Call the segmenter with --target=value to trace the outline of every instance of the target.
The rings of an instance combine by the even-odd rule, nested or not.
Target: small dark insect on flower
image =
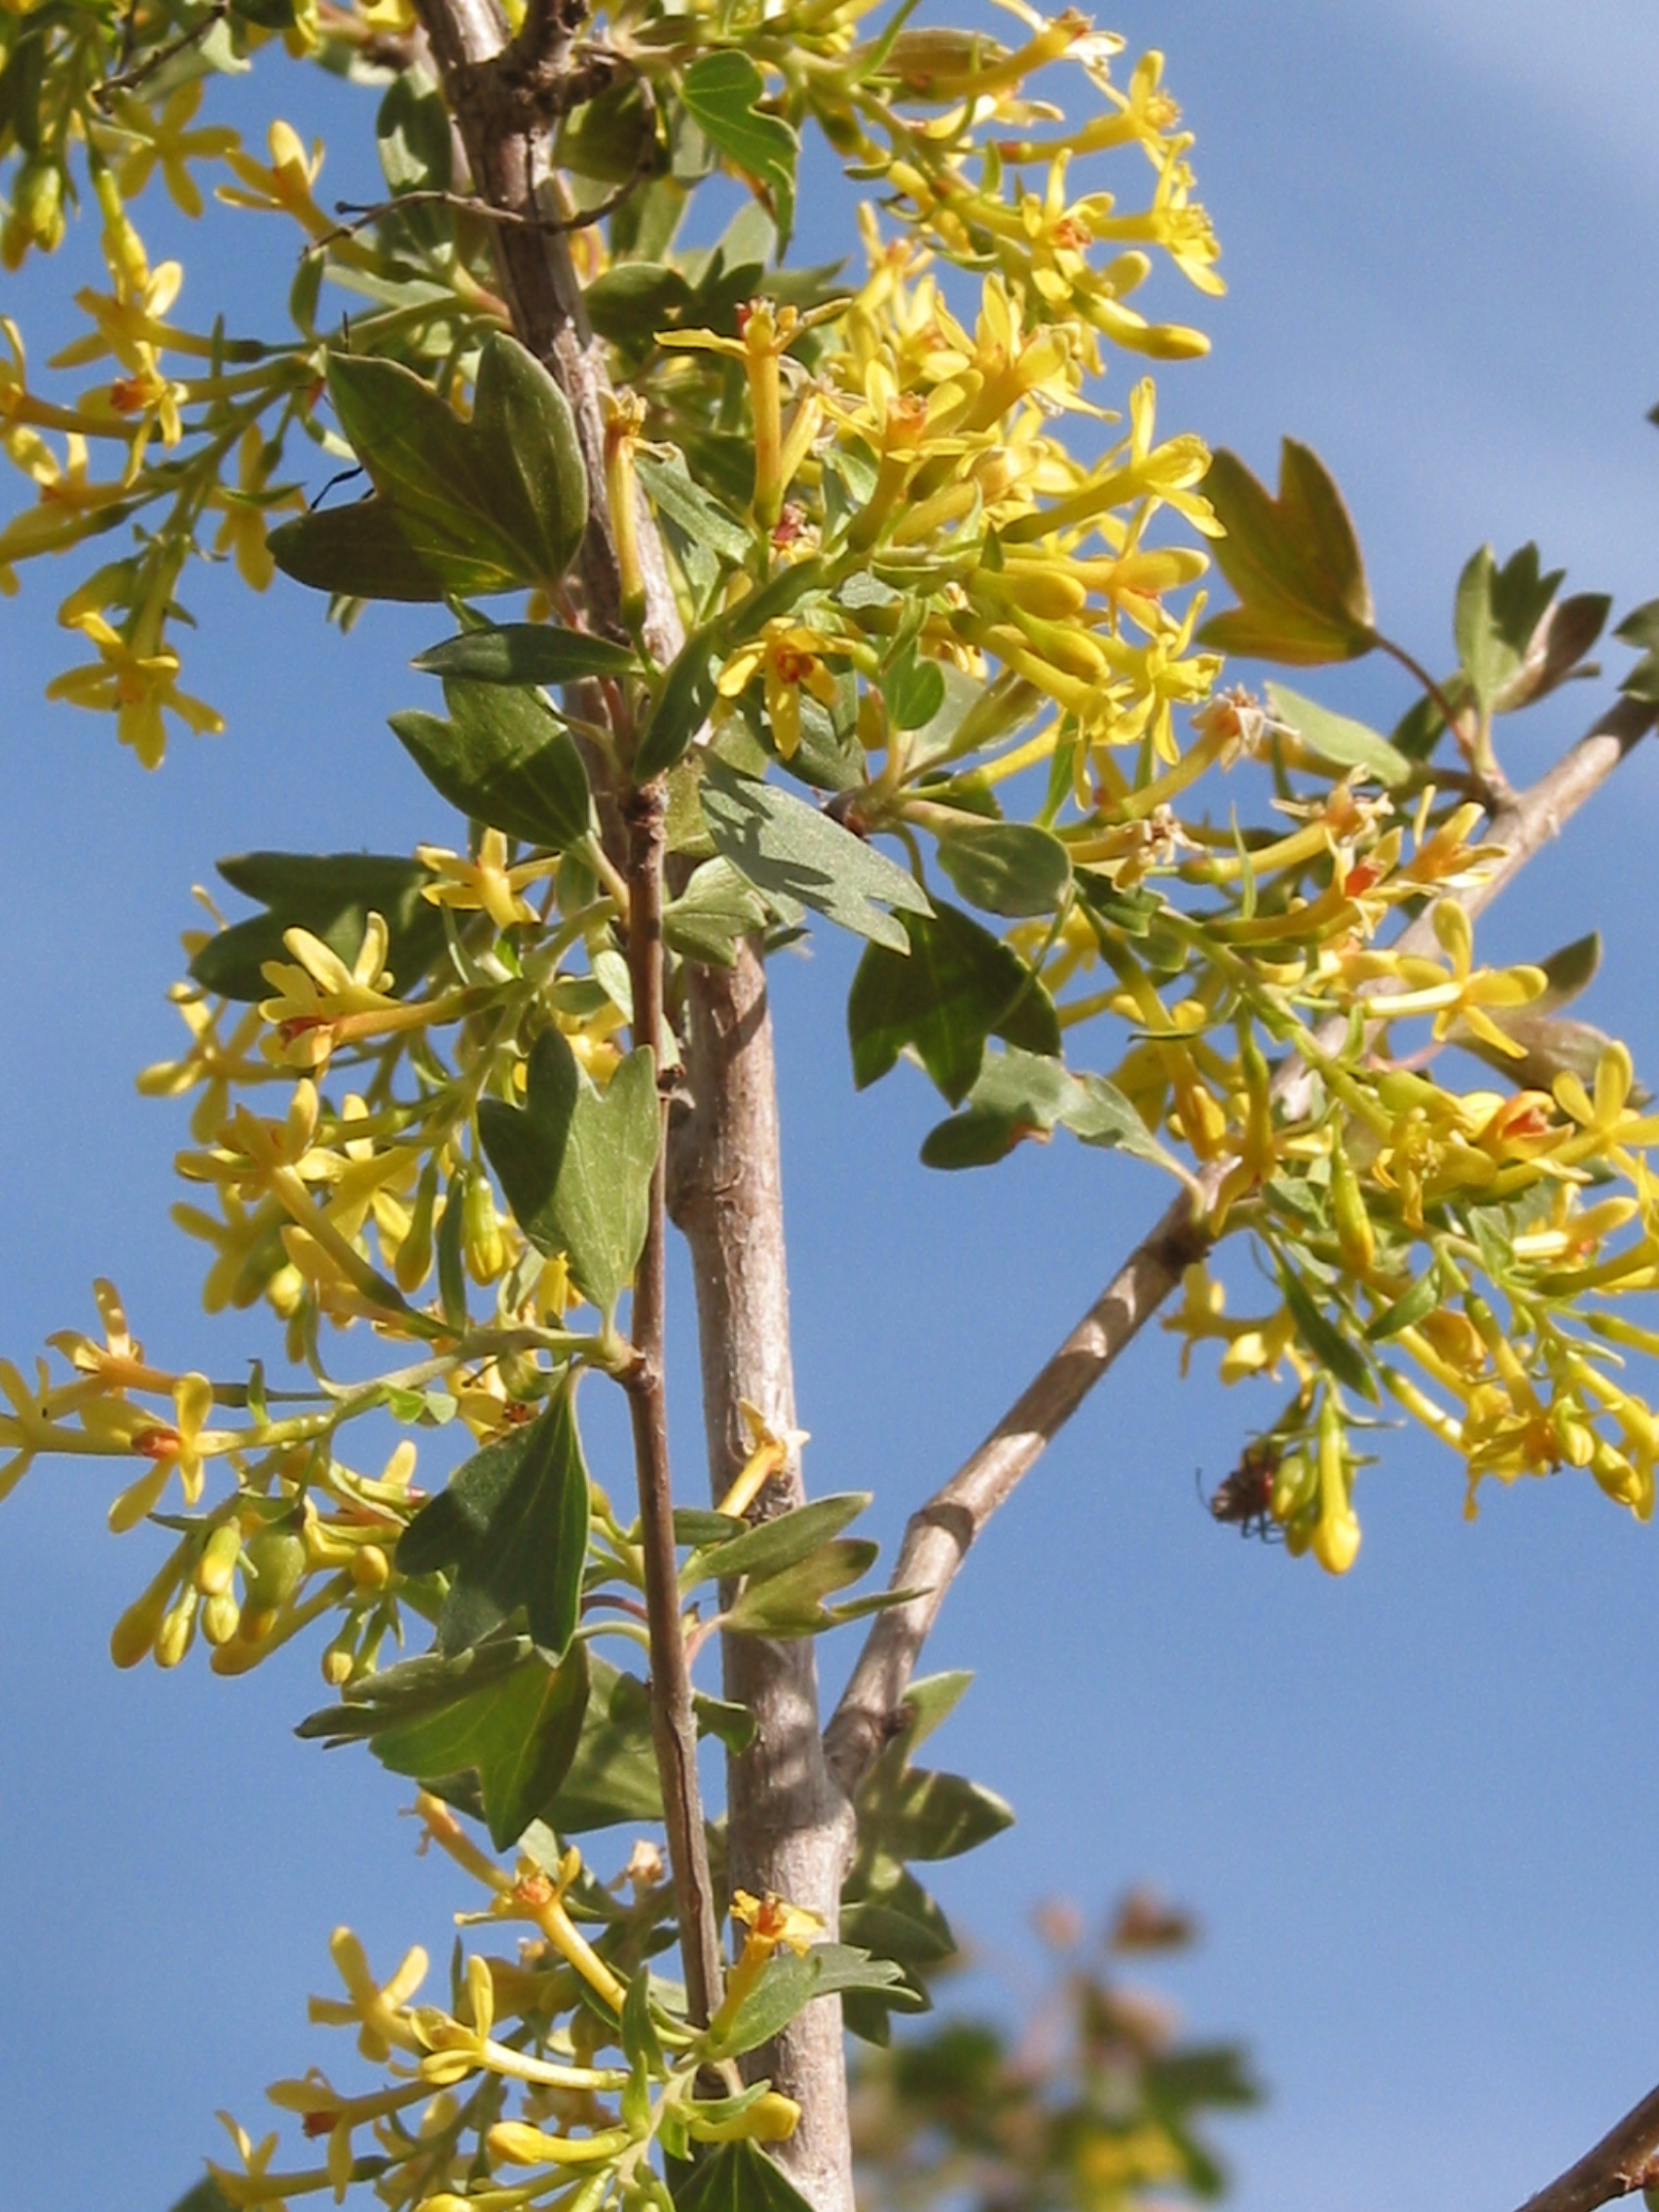
[[[1256,1535],[1268,1543],[1282,1540],[1282,1530],[1272,1515],[1272,1499],[1281,1456],[1275,1440],[1266,1437],[1253,1439],[1246,1447],[1236,1468],[1224,1479],[1204,1501],[1216,1522],[1238,1527],[1242,1536]]]

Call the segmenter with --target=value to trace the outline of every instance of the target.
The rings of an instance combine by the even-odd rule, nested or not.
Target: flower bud
[[[1340,1141],[1334,1148],[1330,1160],[1333,1212],[1339,1246],[1349,1271],[1362,1277],[1368,1274],[1375,1262],[1375,1235],[1357,1176]]]
[[[157,1665],[165,1669],[171,1669],[180,1663],[194,1640],[197,1622],[198,1595],[193,1586],[187,1586],[177,1602],[166,1615],[156,1640],[154,1654]]]
[[[1283,1526],[1313,1499],[1318,1486],[1315,1464],[1306,1452],[1295,1452],[1286,1456],[1279,1465],[1272,1493],[1271,1509],[1274,1519]]]
[[[65,227],[62,169],[54,162],[32,159],[23,161],[15,174],[12,205],[0,239],[0,259],[8,270],[18,268],[30,245],[50,253],[61,242]]]
[[[309,1567],[306,1540],[297,1529],[267,1526],[248,1537],[243,1548],[244,1604],[250,1615],[274,1613],[296,1591]]]
[[[206,1596],[203,1605],[201,1619],[203,1633],[207,1642],[217,1648],[228,1643],[238,1631],[241,1614],[240,1604],[231,1591],[224,1590]]]
[[[390,1569],[387,1555],[380,1545],[371,1543],[359,1547],[351,1561],[350,1575],[356,1589],[366,1595],[373,1595],[384,1589],[389,1577]]]
[[[435,1161],[429,1161],[421,1175],[407,1232],[399,1245],[393,1264],[393,1273],[399,1287],[406,1293],[413,1293],[424,1282],[430,1269],[433,1253],[433,1218],[437,1187],[437,1169]]]
[[[1361,1530],[1350,1503],[1348,1478],[1344,1459],[1342,1425],[1334,1400],[1327,1396],[1320,1410],[1318,1453],[1319,1516],[1311,1537],[1311,1551],[1327,1572],[1340,1576],[1351,1567],[1360,1547]]]
[[[110,1634],[110,1652],[113,1663],[119,1668],[128,1669],[137,1664],[153,1650],[171,1600],[176,1578],[171,1569],[154,1582],[122,1613]]]
[[[221,1595],[230,1589],[236,1566],[241,1551],[241,1530],[235,1518],[214,1528],[204,1544],[195,1571],[195,1586],[205,1598]]]
[[[467,1269],[474,1281],[484,1286],[500,1275],[505,1260],[504,1245],[490,1180],[483,1172],[474,1171],[467,1176],[463,1205],[463,1248]]]

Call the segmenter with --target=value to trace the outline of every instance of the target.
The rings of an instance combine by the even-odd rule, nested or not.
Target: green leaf
[[[992,824],[963,828],[939,838],[939,863],[960,895],[972,904],[999,915],[1013,917],[1051,916],[1070,891],[1072,872],[1070,857],[1062,841],[1046,830],[1027,824]]]
[[[550,373],[515,340],[498,331],[483,345],[471,420],[463,423],[424,378],[390,360],[336,354],[329,365],[329,393],[343,429],[382,497],[390,500],[404,537],[449,592],[464,596],[557,584],[573,559],[587,525],[586,474],[570,407]]]
[[[677,2212],[811,2212],[811,2206],[776,2165],[748,2139],[728,2143],[691,2164],[670,2169]]]
[[[451,720],[413,709],[389,717],[391,728],[424,774],[444,797],[469,818],[534,844],[562,852],[587,835],[592,820],[589,788],[580,754],[565,725],[534,691],[449,677],[443,689]]]
[[[527,1663],[535,1646],[528,1636],[503,1633],[469,1650],[446,1656],[437,1647],[352,1681],[344,1692],[344,1703],[310,1714],[293,1731],[303,1740],[322,1740],[327,1749],[368,1739],[389,1727],[399,1727],[444,1710]]]
[[[1527,647],[1520,669],[1497,691],[1493,700],[1493,713],[1510,713],[1536,702],[1572,678],[1587,678],[1600,674],[1597,666],[1584,658],[1600,636],[1611,607],[1610,597],[1600,594],[1578,594],[1553,603],[1541,617]]]
[[[765,928],[769,914],[764,899],[729,862],[718,856],[696,867],[681,896],[668,903],[663,916],[664,943],[683,957],[728,968],[735,964],[741,940]]]
[[[791,125],[759,107],[766,92],[759,70],[745,53],[729,48],[702,55],[682,76],[680,92],[685,107],[712,144],[741,170],[770,192],[777,217],[780,254],[787,246],[793,227],[797,136]]]
[[[1659,703],[1659,599],[1639,606],[1615,628],[1614,637],[1641,649],[1641,656],[1622,680],[1620,689],[1624,694],[1648,702]]]
[[[438,1647],[447,1654],[475,1644],[525,1606],[531,1635],[555,1659],[565,1654],[577,1622],[588,1537],[589,1483],[574,1419],[571,1385],[567,1378],[537,1420],[484,1447],[453,1476],[447,1489],[422,1507],[399,1539],[397,1558],[401,1571],[418,1574],[453,1567],[455,1576],[438,1624]]]
[[[571,1764],[581,1733],[590,1689],[587,1646],[574,1642],[561,1664],[553,1667],[538,1652],[503,1677],[439,1713],[378,1733],[369,1740],[374,1755],[390,1771],[429,1785],[470,1770],[477,1774],[490,1834],[498,1849],[508,1849],[553,1800]]]
[[[173,2204],[170,2212],[232,2212],[232,2206],[215,2180],[209,2174]]]
[[[743,1533],[697,1555],[694,1563],[697,1580],[723,1580],[745,1575],[757,1582],[793,1567],[852,1523],[870,1503],[869,1492],[824,1496],[745,1530]]]
[[[743,1532],[746,1525],[740,1518],[704,1509],[675,1506],[672,1518],[676,1546],[696,1547],[716,1545]]]
[[[452,126],[436,80],[419,64],[394,76],[382,100],[375,125],[381,166],[388,187],[395,195],[412,190],[448,190],[453,173]]]
[[[938,1169],[959,1169],[995,1163],[1026,1138],[1046,1139],[1068,1113],[1081,1117],[1088,1113],[1088,1093],[1058,1060],[1013,1050],[986,1053],[968,1097],[965,1111],[936,1125],[920,1147],[923,1163]]]
[[[724,626],[719,620],[692,631],[668,671],[640,739],[631,769],[633,780],[642,786],[668,772],[682,758],[707,718],[715,697],[718,673],[715,656]]]
[[[1282,444],[1278,498],[1274,499],[1233,453],[1217,451],[1202,486],[1228,535],[1211,542],[1218,565],[1239,598],[1240,606],[1213,616],[1199,630],[1200,641],[1223,650],[1293,665],[1314,665],[1361,656],[1376,645],[1373,606],[1352,526],[1335,484],[1311,449],[1287,439]]]
[[[296,927],[308,930],[350,965],[361,947],[370,912],[380,912],[388,927],[387,966],[399,990],[408,993],[441,955],[445,942],[441,910],[421,895],[434,877],[422,864],[397,856],[359,854],[305,855],[266,851],[224,858],[216,865],[229,886],[259,902],[268,911],[234,924],[209,940],[191,960],[189,973],[203,987],[231,999],[253,1002],[269,997],[272,987],[261,973],[264,962],[287,959],[283,933]]]
[[[413,192],[447,192],[453,182],[453,144],[451,120],[435,79],[419,65],[394,76],[382,100],[375,126],[382,170],[394,198]],[[406,237],[424,248],[437,247],[454,233],[456,212],[442,203],[417,203],[396,210],[396,221]],[[320,253],[310,257],[319,268],[324,258]]]
[[[598,182],[614,186],[638,179],[656,149],[656,108],[640,80],[629,75],[583,99],[561,117],[554,158],[557,166]]]
[[[410,543],[391,502],[377,495],[351,504],[320,509],[282,523],[269,531],[267,542],[278,569],[309,588],[356,599],[412,602],[441,601],[446,585]]]
[[[1439,1266],[1430,1266],[1402,1295],[1372,1319],[1365,1331],[1366,1340],[1371,1343],[1383,1342],[1407,1328],[1415,1327],[1436,1309],[1442,1297]]]
[[[1397,786],[1410,778],[1414,763],[1379,733],[1360,722],[1333,712],[1286,686],[1271,682],[1265,686],[1275,717],[1320,757],[1342,768],[1357,768],[1385,787]]]
[[[699,1734],[715,1736],[728,1752],[739,1755],[753,1743],[756,1730],[756,1718],[747,1707],[730,1701],[716,1699],[699,1692],[693,1694],[693,1707]]]
[[[857,1806],[861,1848],[871,1847],[897,1860],[940,1860],[970,1852],[1013,1825],[1015,1814],[1000,1795],[957,1774],[907,1769],[896,1777],[883,1776],[880,1788],[862,1790]]]
[[[738,1600],[723,1617],[729,1631],[785,1639],[813,1635],[837,1625],[835,1617],[822,1604],[823,1598],[861,1579],[878,1557],[879,1546],[871,1540],[842,1538],[823,1544],[791,1567],[760,1581],[749,1580]]]
[[[902,953],[910,941],[903,926],[887,908],[923,916],[930,912],[929,901],[912,875],[821,810],[774,785],[738,774],[711,756],[705,762],[701,800],[709,831],[719,851],[750,881],[767,895],[813,908],[837,924]]]
[[[465,631],[417,655],[412,665],[423,672],[491,684],[561,686],[593,675],[628,675],[637,669],[639,659],[631,648],[591,633],[572,631],[553,624],[519,622]]]
[[[362,1740],[387,1768],[435,1787],[474,1775],[495,1840],[503,1847],[517,1839],[553,1796],[571,1764],[580,1733],[590,1685],[586,1644],[575,1644],[556,1669],[526,1636],[501,1636],[449,1658],[436,1649],[350,1685],[343,1704],[309,1715],[294,1732],[304,1739],[322,1739],[328,1748]]]
[[[881,689],[894,726],[909,733],[926,728],[944,708],[946,697],[945,670],[939,662],[918,657],[912,641],[881,678]],[[903,605],[896,593],[893,599]]]
[[[1084,1142],[1106,1149],[1120,1149],[1179,1175],[1182,1171],[1179,1161],[1152,1135],[1134,1105],[1108,1079],[1095,1073],[1086,1073],[1077,1078],[1085,1101],[1077,1108],[1068,1107],[1061,1120]]]
[[[978,1073],[987,1038],[994,1035],[1034,1054],[1058,1056],[1060,1037],[1055,1012],[1047,992],[1014,952],[960,909],[942,904],[930,916],[905,913],[903,924],[909,949],[903,957],[881,942],[866,950],[855,976],[847,1007],[855,1084],[862,1089],[887,1073],[906,1047],[914,1051],[934,1082],[953,1106],[964,1100]]]
[[[1530,1006],[1488,1010],[1492,1021],[1520,1049],[1518,1053],[1508,1053],[1472,1030],[1460,1016],[1454,1022],[1449,1041],[1501,1074],[1507,1084],[1517,1088],[1550,1092],[1559,1074],[1573,1073],[1592,1092],[1599,1059],[1614,1039],[1592,1023],[1571,1017],[1540,1014]],[[1639,1083],[1632,1088],[1630,1103],[1641,1108],[1651,1095]]]
[[[899,1966],[905,1979],[887,1992],[850,1992],[843,1998],[843,2015],[850,2032],[883,2046],[890,2040],[890,2009],[916,2011],[929,2009],[926,1972],[951,1958],[958,1948],[945,1915],[933,1897],[901,1862],[876,1849],[863,1850],[842,1893],[841,1927],[843,1937]]]
[[[643,350],[649,347],[657,332],[677,324],[693,303],[692,289],[680,270],[657,262],[634,260],[617,263],[584,287],[583,302],[595,332],[609,342]]]
[[[574,1759],[560,1790],[543,1817],[560,1837],[616,1825],[662,1820],[664,1808],[652,1742],[648,1694],[636,1677],[621,1673],[603,1659],[591,1657],[592,1692]]]
[[[1377,1391],[1370,1364],[1351,1340],[1326,1316],[1307,1287],[1289,1266],[1281,1264],[1276,1272],[1281,1291],[1306,1348],[1340,1383],[1375,1401]]]
[[[666,457],[641,456],[638,466],[641,480],[659,517],[677,525],[688,539],[697,540],[738,567],[746,561],[752,548],[752,535],[744,525],[691,477],[682,453],[671,450]]]
[[[736,2057],[771,2040],[815,1996],[821,1968],[814,1952],[801,1955],[784,1946],[772,1956],[720,2036],[708,2038],[710,2054],[716,2060]]]
[[[817,1944],[805,1955],[819,1966],[816,1994],[822,1996],[853,1990],[898,1991],[903,1986],[903,1970],[889,1958],[872,1956],[868,1950],[842,1942]]]
[[[1567,944],[1537,963],[1546,977],[1546,988],[1530,1005],[1532,1011],[1552,1012],[1579,996],[1595,977],[1601,965],[1602,942],[1599,931],[1591,931]]]
[[[1536,543],[1528,543],[1498,570],[1491,544],[1482,547],[1466,564],[1456,587],[1454,621],[1455,638],[1459,660],[1483,716],[1492,713],[1500,694],[1520,677],[1531,643],[1552,603],[1565,571],[1540,575]]]
[[[648,1222],[649,1185],[657,1155],[660,1122],[654,1057],[647,1048],[635,1049],[616,1070],[603,1095],[590,1082],[562,1032],[551,1027],[537,1038],[529,1057],[526,1107],[521,1111],[492,1098],[481,1101],[477,1117],[484,1145],[523,1233],[545,1255],[565,1254],[576,1286],[608,1321],[639,1259]]]

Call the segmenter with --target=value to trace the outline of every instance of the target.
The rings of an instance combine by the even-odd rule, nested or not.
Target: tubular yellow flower
[[[507,865],[507,842],[501,831],[489,828],[482,832],[476,862],[444,848],[421,844],[415,856],[440,878],[422,893],[428,902],[460,910],[483,910],[500,930],[537,921],[536,911],[521,894],[527,885],[552,876],[558,864],[554,857]]]
[[[131,747],[142,765],[150,769],[160,765],[166,751],[165,714],[172,713],[197,734],[219,734],[225,727],[222,716],[203,702],[178,690],[176,681],[180,667],[179,657],[169,646],[147,652],[137,649],[95,611],[80,615],[74,624],[97,647],[99,661],[54,678],[46,687],[47,697],[100,711],[115,711],[119,742]]]
[[[262,1050],[278,1064],[317,1070],[325,1067],[340,1038],[341,1026],[350,1016],[400,1015],[405,1010],[389,995],[390,976],[384,966],[389,938],[387,925],[380,913],[370,912],[356,956],[350,966],[309,931],[297,927],[284,932],[283,941],[292,963],[265,962],[260,971],[276,995],[260,1003],[259,1012],[275,1032],[263,1041]]]
[[[338,229],[338,223],[319,208],[311,191],[322,165],[323,153],[320,142],[314,143],[309,157],[303,143],[290,125],[279,119],[271,124],[268,134],[271,163],[263,166],[239,149],[228,150],[224,158],[241,184],[216,187],[216,197],[226,203],[257,211],[288,213],[314,238]]]
[[[1361,1531],[1351,1505],[1340,1417],[1329,1391],[1321,1404],[1318,1427],[1318,1461],[1319,1512],[1310,1546],[1316,1559],[1333,1575],[1345,1574],[1352,1565],[1360,1547]]]
[[[717,1509],[724,1515],[741,1517],[772,1476],[786,1468],[809,1439],[809,1432],[797,1427],[774,1432],[757,1407],[742,1399],[739,1409],[752,1445],[746,1462]]]
[[[151,1470],[120,1494],[107,1511],[111,1530],[120,1534],[136,1526],[156,1505],[173,1470],[178,1472],[186,1503],[194,1505],[201,1496],[204,1476],[204,1454],[227,1448],[231,1439],[203,1429],[212,1406],[212,1387],[206,1377],[194,1373],[182,1376],[172,1387],[176,1420],[170,1425],[149,1422],[133,1430],[136,1408],[120,1408],[121,1423],[128,1429],[130,1450],[153,1460]],[[97,1433],[96,1408],[89,1407],[82,1418],[90,1433]]]
[[[372,1976],[360,1941],[349,1928],[337,1928],[330,1941],[330,1953],[349,1994],[346,2000],[311,1998],[307,2015],[314,2024],[358,2025],[357,2046],[362,2056],[373,2064],[384,2064],[394,2048],[420,2057],[424,2047],[410,2021],[406,2006],[426,1975],[429,1963],[426,1952],[418,1945],[409,1949],[390,1980],[382,1988]]]
[[[490,2128],[485,2142],[490,2156],[496,2162],[528,2165],[547,2164],[570,2165],[596,2163],[612,2159],[628,2149],[631,2139],[625,2129],[613,2128],[581,2139],[553,2135],[527,2122],[502,2121]]]
[[[187,217],[200,217],[203,204],[199,187],[190,172],[190,163],[221,158],[240,146],[238,131],[226,126],[189,128],[201,104],[205,80],[196,79],[181,85],[154,111],[130,94],[119,101],[114,111],[112,135],[124,146],[115,170],[124,199],[134,200],[141,194],[159,165],[168,197]]]
[[[826,664],[826,657],[845,650],[838,641],[786,616],[769,620],[759,638],[740,646],[725,663],[716,683],[719,697],[729,702],[739,696],[757,673],[761,674],[766,713],[781,758],[791,759],[798,749],[800,732],[800,693],[804,689],[822,705],[831,707],[836,699],[836,679]]]

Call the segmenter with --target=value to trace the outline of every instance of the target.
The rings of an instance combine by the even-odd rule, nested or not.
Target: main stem
[[[731,971],[693,967],[689,972],[688,1077],[694,1107],[674,1132],[670,1184],[673,1212],[690,1246],[699,1320],[705,1421],[713,1493],[723,1495],[749,1449],[741,1404],[756,1405],[776,1434],[795,1425],[772,1033],[762,963],[747,944]],[[778,1893],[819,1914],[831,1940],[837,1930],[840,1887],[852,1853],[853,1810],[829,1771],[820,1733],[815,1654],[811,1640],[781,1642],[731,1635],[722,1641],[724,1694],[747,1707],[756,1724],[750,1747],[728,1760],[728,1863],[732,1886]],[[796,2130],[776,2155],[817,2212],[852,2212],[853,2196],[840,1999],[818,1999],[746,2064],[752,2077],[765,2076],[802,2108]],[[805,1499],[798,1463],[793,1458],[767,1486],[759,1510],[776,1514]]]
[[[722,1495],[740,1457],[741,1399],[758,1405],[778,1430],[794,1424],[775,1088],[763,967],[747,946],[731,974],[689,967],[687,1071],[694,1112],[674,1140],[675,1213],[690,1239],[696,1281],[712,1486]],[[819,1739],[815,1661],[810,1642],[792,1647],[728,1638],[725,1683],[755,1714],[756,1741],[728,1769],[728,1858],[735,1878],[756,1892],[775,1891],[820,1915],[833,1931],[852,1830],[851,1809],[830,1777]],[[513,217],[538,216],[537,188],[548,174],[547,131],[526,119],[522,95],[528,66],[544,79],[570,33],[556,4],[533,6],[513,46],[497,0],[415,0],[480,198]],[[603,465],[607,358],[591,330],[566,239],[517,221],[498,227],[495,249],[517,335],[553,371],[571,403],[587,466],[591,516],[580,563],[583,601],[593,627],[619,634],[619,589]],[[798,2131],[776,2155],[817,2212],[854,2212],[839,2001],[816,2001],[756,2061],[803,2110]],[[644,510],[637,519],[647,598],[643,639],[660,665],[669,662],[684,639],[653,518]],[[763,1502],[778,1510],[801,1496],[798,1468],[791,1467]],[[681,1896],[685,1928],[702,1927],[702,1903]]]
[[[647,1232],[635,1278],[630,1321],[636,1360],[625,1378],[634,1432],[651,1666],[653,1734],[662,1786],[670,1860],[681,1922],[681,1942],[689,2018],[705,2024],[720,1999],[721,1958],[701,1808],[695,1717],[682,1614],[672,1508],[664,1367],[666,1286],[666,1100],[650,1185]],[[663,1035],[662,908],[665,801],[659,782],[627,795],[629,907],[628,952],[636,1043],[647,1044],[661,1067]]]

